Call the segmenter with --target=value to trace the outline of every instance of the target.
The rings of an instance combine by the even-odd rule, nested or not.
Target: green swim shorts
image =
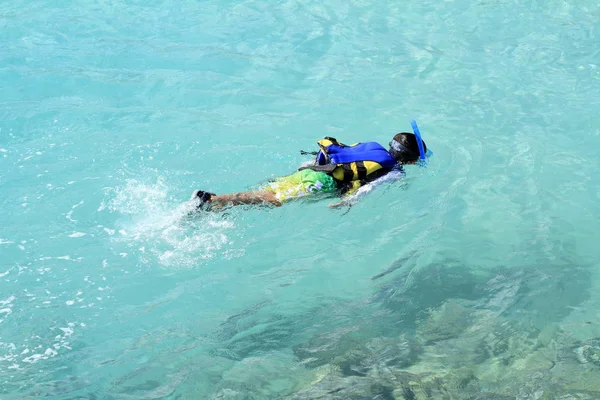
[[[323,172],[319,172],[309,169],[305,169],[287,176],[278,178],[273,182],[267,185],[264,189],[273,193],[279,201],[284,202],[290,199],[321,193],[333,193],[337,191],[337,186],[335,180],[330,176]]]

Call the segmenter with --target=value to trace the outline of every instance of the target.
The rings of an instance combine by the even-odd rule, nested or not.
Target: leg
[[[276,206],[280,206],[283,204],[275,197],[274,193],[262,190],[264,191],[252,191],[236,193],[227,195],[213,196],[210,201],[210,204],[218,207],[242,205],[247,204],[251,205],[260,204],[260,205],[269,204]]]
[[[270,204],[276,206],[281,206],[282,203],[277,199],[274,193],[268,191],[261,190],[257,191],[253,191],[234,193],[226,195],[217,195],[202,191],[193,191],[192,199],[198,199],[199,203],[198,208],[203,208],[204,204],[208,204],[210,208],[222,208],[227,206],[248,205],[261,205]]]
[[[334,179],[327,174],[306,169],[277,179],[266,187],[256,191],[241,192],[218,196],[204,191],[195,191],[192,197],[194,199],[198,198],[200,202],[199,209],[206,203],[211,207],[220,208],[228,206],[247,205],[267,205],[280,206],[289,200],[319,193],[332,193],[337,192],[337,185]]]

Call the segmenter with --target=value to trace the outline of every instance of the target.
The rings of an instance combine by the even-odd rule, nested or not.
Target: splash
[[[232,242],[227,234],[235,225],[218,214],[198,213],[190,202],[181,203],[168,195],[168,188],[162,180],[150,185],[136,180],[128,180],[123,187],[111,190],[109,194],[111,199],[101,205],[100,210],[107,208],[111,211],[128,216],[127,221],[118,221],[119,227],[102,227],[106,232],[111,232],[115,240],[122,240],[139,253],[140,260],[145,263],[158,262],[164,266],[177,267],[189,267],[201,264],[203,260],[212,258],[224,251],[229,254],[226,248]],[[114,235],[117,231],[120,235]]]

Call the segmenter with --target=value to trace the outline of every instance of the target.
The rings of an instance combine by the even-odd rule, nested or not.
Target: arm
[[[343,197],[341,201],[337,203],[329,204],[330,207],[334,208],[338,208],[342,206],[351,206],[355,204],[368,193],[377,187],[390,182],[394,182],[401,179],[406,175],[403,169],[393,169],[387,173],[363,185],[359,182],[356,182],[353,188],[348,191]]]

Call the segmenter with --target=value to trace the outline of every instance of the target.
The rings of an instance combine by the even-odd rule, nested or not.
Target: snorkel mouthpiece
[[[424,150],[423,142],[420,133],[419,129],[415,120],[411,120],[411,125],[414,133],[416,137],[419,150],[420,158],[420,160],[425,161],[426,157]]]

